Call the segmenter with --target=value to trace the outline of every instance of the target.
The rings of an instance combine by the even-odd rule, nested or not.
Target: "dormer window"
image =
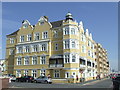
[[[23,28],[28,28],[28,25],[30,25],[30,22],[27,20],[23,20],[22,25],[23,23]]]
[[[43,25],[44,23],[44,17],[40,17],[39,22],[40,25]]]
[[[28,28],[28,25],[23,25],[23,28]]]
[[[40,25],[43,25],[44,23],[44,21],[40,22]]]

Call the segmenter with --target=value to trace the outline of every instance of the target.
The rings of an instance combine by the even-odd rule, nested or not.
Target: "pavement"
[[[14,82],[10,83],[10,87],[8,88],[112,88],[112,81],[108,78],[103,78],[105,79],[97,80],[92,80],[81,83],[69,83],[65,84],[61,83],[57,84],[58,83],[48,84],[34,83],[27,83],[23,82],[25,83],[21,82],[23,83],[19,82]]]

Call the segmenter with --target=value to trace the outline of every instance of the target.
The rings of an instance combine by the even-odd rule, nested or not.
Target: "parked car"
[[[41,76],[37,78],[33,81],[37,83],[39,82],[40,83],[47,83],[51,84],[52,83],[52,79],[47,77],[48,76]]]
[[[11,75],[10,78],[11,78],[11,82],[15,82],[16,80],[16,76],[15,75]]]
[[[120,75],[118,75],[115,79],[111,80],[113,81],[113,90],[120,90]]]
[[[16,81],[19,82],[34,82],[34,77],[30,76],[23,76],[19,78],[16,78]]]

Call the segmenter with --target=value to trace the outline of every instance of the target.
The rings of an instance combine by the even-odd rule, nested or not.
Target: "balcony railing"
[[[80,64],[81,69],[82,68],[86,67],[86,65]]]
[[[63,67],[63,64],[50,64],[49,67]]]

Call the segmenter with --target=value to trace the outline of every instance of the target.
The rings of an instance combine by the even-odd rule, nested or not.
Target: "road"
[[[91,82],[89,82],[81,84],[80,83],[78,84],[70,84],[72,83],[66,84],[53,84],[55,83],[51,84],[47,84],[35,83],[25,83],[21,82],[23,83],[19,82],[14,82],[10,83],[9,88],[112,88],[112,81],[110,79],[106,79],[104,80],[99,80]]]

